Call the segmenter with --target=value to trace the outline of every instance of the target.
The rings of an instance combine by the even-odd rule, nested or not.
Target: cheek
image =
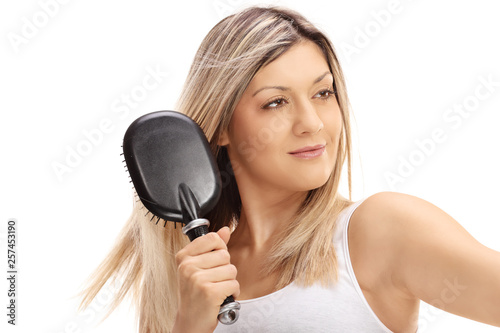
[[[339,109],[337,112],[332,112],[328,114],[324,120],[325,129],[331,142],[329,146],[329,153],[330,161],[333,167],[336,162],[341,134],[343,130],[343,118]]]
[[[230,134],[231,148],[234,152],[243,153],[243,155],[249,155],[250,150],[263,153],[268,150],[275,150],[278,143],[282,141],[284,134],[290,127],[286,119],[280,114],[271,113],[264,115],[252,116],[250,113],[244,114],[239,113],[234,115],[230,125],[231,129]]]
[[[232,119],[230,124],[229,139],[229,144],[228,148],[229,156],[233,164],[245,164],[254,160],[260,147],[258,143],[259,125],[252,121],[251,117],[244,117],[239,114],[235,114]]]
[[[343,118],[340,109],[337,107],[334,112],[327,112],[323,115],[322,120],[326,130],[332,141],[338,143],[343,127]]]

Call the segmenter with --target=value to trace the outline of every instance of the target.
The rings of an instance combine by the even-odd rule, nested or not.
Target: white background
[[[7,286],[5,277],[0,284],[1,327],[9,332],[135,332],[133,313],[126,304],[101,325],[96,326],[109,299],[103,294],[85,315],[76,313],[77,299],[73,298],[86,278],[107,254],[131,210],[131,188],[121,160],[121,142],[125,129],[138,116],[156,110],[172,109],[197,47],[209,29],[225,16],[248,4],[274,3],[298,10],[329,35],[337,51],[345,73],[355,119],[354,200],[377,192],[391,190],[412,194],[434,203],[459,221],[477,240],[494,249],[500,250],[499,177],[500,59],[498,4],[492,0],[458,1],[401,0],[353,1],[244,1],[240,0],[152,1],[85,1],[25,0],[0,4],[1,47],[0,78],[0,135],[1,155],[0,174],[1,268],[6,271],[6,223],[10,217],[18,219],[18,326],[6,325]],[[500,332],[495,328],[422,306],[422,329],[426,332]],[[163,72],[160,84],[132,107],[115,113],[124,96],[139,91],[148,69]],[[402,159],[415,161],[414,171],[392,187],[385,177],[388,172],[396,174]],[[471,113],[455,126],[444,118],[448,108],[470,102]],[[427,141],[439,127],[447,138],[423,154],[414,141]],[[475,91],[488,92],[481,84],[480,77],[496,82],[487,96],[473,105]],[[79,148],[87,154],[68,166],[69,152]],[[95,131],[103,121],[109,123],[101,138]],[[68,167],[58,175],[53,166],[58,163]],[[90,144],[84,133],[94,133],[94,143]],[[396,8],[390,16],[381,15],[390,8]]]

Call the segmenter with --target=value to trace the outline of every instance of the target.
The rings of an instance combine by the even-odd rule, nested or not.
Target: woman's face
[[[219,143],[227,148],[239,187],[249,184],[262,189],[276,189],[292,191],[306,191],[322,186],[328,179],[335,165],[338,145],[342,126],[342,119],[340,109],[333,91],[333,77],[323,54],[317,45],[309,41],[304,41],[294,46],[277,59],[261,69],[252,80],[235,109],[227,132],[223,133]]]

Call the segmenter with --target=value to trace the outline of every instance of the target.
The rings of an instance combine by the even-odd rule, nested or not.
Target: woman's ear
[[[225,130],[220,134],[217,145],[218,144],[220,146],[225,146],[229,144],[229,139],[227,130]]]

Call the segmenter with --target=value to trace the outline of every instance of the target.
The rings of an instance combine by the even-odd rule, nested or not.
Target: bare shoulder
[[[402,193],[392,192],[379,192],[365,199],[355,211],[355,215],[362,216],[371,220],[369,217],[377,220],[382,219],[393,221],[398,221],[402,223],[412,216],[430,213],[438,213],[447,214],[431,203],[418,197]]]
[[[439,238],[443,237],[443,232],[450,236],[464,238],[469,242],[476,241],[463,227],[448,214],[433,204],[423,199],[411,195],[394,192],[381,192],[373,195],[364,200],[354,212],[351,219],[350,232],[355,236],[360,237],[369,244],[385,242],[387,246],[410,246],[407,240],[412,239],[419,241],[429,240],[434,237]]]
[[[397,264],[402,261],[401,244],[402,225],[407,223],[407,213],[411,207],[422,204],[418,198],[395,192],[381,192],[366,198],[357,208],[354,212],[349,223],[348,236],[349,250],[351,262],[358,283],[369,305],[381,321],[392,331],[403,332],[412,332],[416,331],[417,323],[411,318],[417,318],[419,303],[419,299],[406,288],[405,282],[398,278],[396,271],[403,266]]]
[[[423,260],[437,251],[453,251],[454,245],[459,243],[471,245],[479,243],[462,227],[450,216],[438,207],[427,201],[417,197],[401,193],[391,192],[380,192],[366,198],[354,212],[351,218],[349,229],[349,237],[351,257],[358,270],[360,277],[367,287],[372,288],[382,285],[386,286],[390,285],[410,295],[414,295],[409,286],[407,274],[408,263]],[[446,247],[451,238],[452,242]]]
[[[391,192],[381,192],[368,197],[353,213],[349,226],[349,250],[355,272],[363,288],[374,293],[389,290],[403,298],[423,300],[444,310],[455,314],[495,325],[500,325],[500,283],[500,253],[481,244],[447,213],[428,201],[406,194]],[[451,294],[450,289],[456,293]]]
[[[421,210],[423,206],[431,205],[416,197],[396,192],[379,192],[365,199],[355,210],[349,223],[348,236],[351,259],[358,280],[362,288],[373,291],[383,286],[387,288],[392,282],[393,274],[389,273],[393,268],[395,258],[400,251],[401,237],[406,233],[404,229],[409,227],[410,215],[416,214]]]

